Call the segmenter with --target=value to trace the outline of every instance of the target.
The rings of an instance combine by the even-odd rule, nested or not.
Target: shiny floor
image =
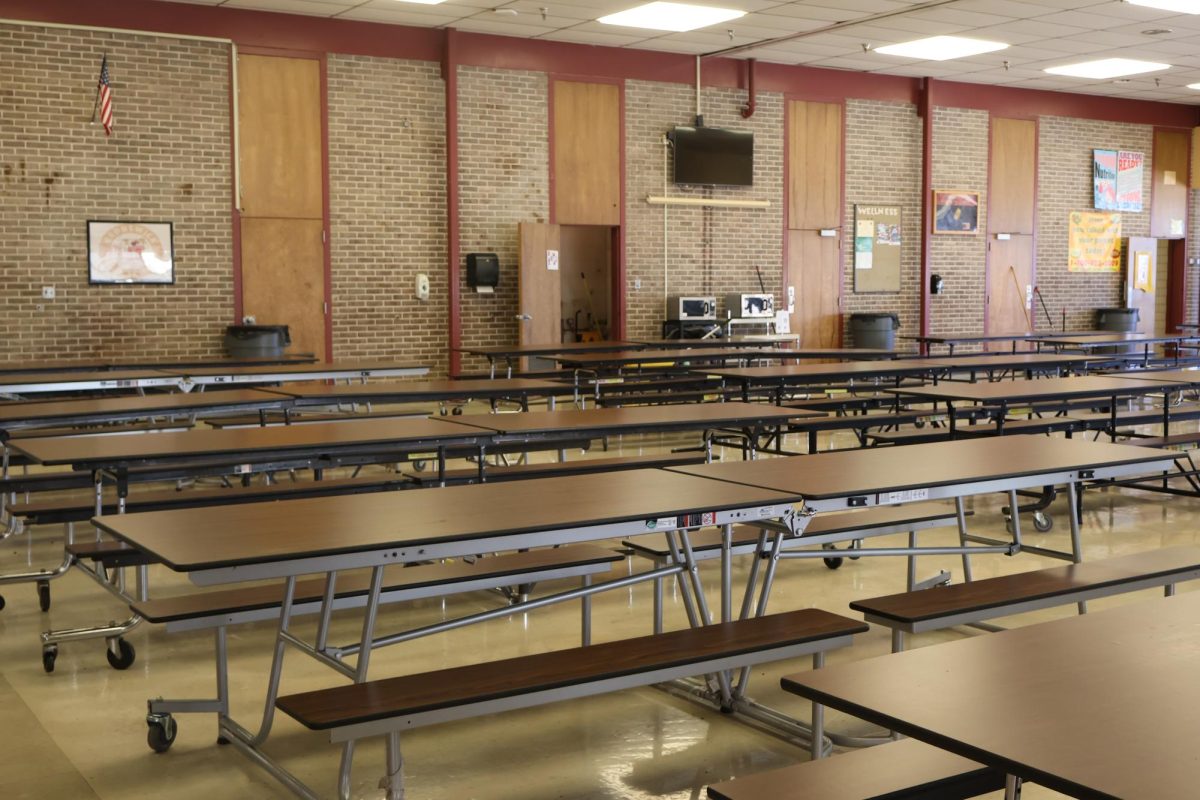
[[[31,585],[1,586],[7,605],[0,613],[0,798],[174,798],[178,800],[236,800],[292,796],[238,753],[215,744],[215,722],[207,715],[179,716],[179,736],[171,752],[156,756],[146,746],[145,701],[153,697],[207,697],[213,691],[212,634],[171,634],[145,624],[127,637],[137,650],[136,664],[126,672],[110,669],[99,641],[62,645],[54,674],[42,671],[38,635],[41,630],[124,618],[125,608],[75,571],[53,583],[53,608],[42,613]],[[405,782],[410,800],[476,798],[483,800],[701,798],[706,784],[806,760],[804,749],[650,687],[419,730],[403,736]],[[574,646],[579,636],[578,605],[568,603],[377,651],[371,663],[374,678]],[[1200,501],[1125,490],[1087,492],[1083,540],[1088,559],[1199,541]],[[848,601],[903,589],[904,563],[897,558],[851,560],[835,571],[814,560],[784,562],[770,603],[773,611],[813,606],[850,615]],[[260,719],[273,625],[256,624],[234,628],[229,636],[233,716],[250,727]],[[267,750],[324,796],[334,796],[338,753],[324,738],[278,718]],[[600,594],[594,605],[595,640],[603,641],[650,632],[651,589],[645,585]],[[412,627],[495,607],[504,601],[494,593],[474,593],[445,600],[392,605],[381,613],[380,630]],[[4,570],[57,563],[62,533],[56,526],[9,539],[0,544]],[[751,693],[756,699],[805,719],[808,706],[779,689],[778,676],[810,668],[806,660],[756,668]],[[367,741],[355,760],[354,797],[382,797],[378,782],[384,772],[382,745]],[[284,692],[338,685],[343,681],[309,659],[292,653],[285,667]],[[975,557],[976,577],[1034,569],[1054,563],[1032,555]],[[883,655],[890,649],[887,632],[875,628],[851,648],[830,654],[828,664]],[[974,498],[974,531],[1003,533],[999,495]],[[1062,500],[1051,509],[1057,524],[1048,534],[1027,533],[1030,543],[1066,547],[1066,521]],[[618,452],[652,452],[682,445],[683,439],[655,439],[609,443]],[[164,570],[154,569],[152,593],[162,596],[189,590],[187,584]],[[837,713],[827,714],[829,729],[850,734],[868,734],[871,726]],[[339,616],[333,641],[357,640],[359,618],[349,612]],[[961,575],[958,558],[921,558],[919,577],[944,569]],[[956,629],[915,638],[914,647],[985,633]],[[667,598],[667,627],[682,627],[686,621],[677,593]],[[1019,626],[1073,613],[1067,608],[1005,620]],[[957,537],[948,529],[922,533],[922,543],[950,543]],[[1151,596],[1144,593],[1092,603],[1095,610]],[[716,561],[702,566],[711,593],[716,593]],[[1023,796],[1032,800],[1059,796],[1030,785]],[[574,585],[561,582],[536,587],[539,595]],[[745,577],[745,558],[735,563],[735,582]],[[648,567],[635,559],[619,573]],[[311,619],[299,631],[311,633]]]

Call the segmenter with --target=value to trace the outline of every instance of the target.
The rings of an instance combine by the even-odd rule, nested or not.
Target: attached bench
[[[261,417],[257,414],[250,414],[209,418],[204,421],[211,427],[219,429],[290,425],[336,421],[352,421],[362,419],[384,419],[418,417],[422,418],[429,417],[432,412],[425,410],[386,410],[355,413],[290,413],[285,420],[283,413],[276,411],[267,412]]]
[[[1200,577],[1200,547],[1173,547],[1090,562],[986,579],[931,589],[896,594],[852,602],[849,607],[863,613],[867,621],[893,630],[893,652],[904,649],[904,635],[981,622],[1000,617],[1150,588],[1165,587],[1168,595],[1173,594],[1175,583]]]
[[[387,796],[394,799],[402,792],[399,733],[422,726],[644,686],[690,676],[723,672],[770,661],[813,655],[818,664],[826,651],[851,644],[853,635],[867,631],[867,625],[816,609],[808,609],[666,633],[338,687],[281,697],[275,706],[311,730],[328,731],[333,743],[383,735],[388,736]],[[819,742],[822,734],[818,723],[813,737]]]
[[[1084,427],[1075,417],[1062,416],[1060,417],[1038,417],[1026,419],[1005,420],[1003,427],[1004,434],[1046,434],[1058,432],[1076,432]],[[868,440],[877,445],[881,444],[900,445],[947,440],[951,438],[949,428],[942,428],[934,430],[901,430],[890,432],[867,434]],[[993,422],[969,425],[958,425],[955,432],[955,438],[965,438],[991,436],[997,435],[997,427]]]
[[[1166,436],[1146,437],[1131,437],[1121,443],[1154,448],[1181,447],[1188,445],[1200,444],[1200,431],[1172,434]]]
[[[672,454],[616,457],[486,467],[484,471],[485,481],[490,482],[566,475],[583,474],[645,468],[660,468],[702,464],[705,460],[704,453],[679,453]],[[446,470],[445,483],[450,485],[479,482],[479,470],[475,468]],[[439,481],[437,473],[406,471],[402,474],[408,480],[422,486],[438,485]]]
[[[195,423],[186,419],[178,419],[125,424],[30,428],[13,431],[8,438],[14,440],[41,438],[50,438],[66,436],[97,436],[155,432],[179,432],[189,430],[195,427]]]
[[[786,538],[781,546],[785,551],[819,544],[832,549],[833,542],[874,537],[906,532],[915,537],[915,531],[957,523],[956,512],[953,506],[935,502],[924,502],[905,505],[878,506],[867,509],[814,515],[801,536]],[[656,569],[675,563],[674,558],[665,534],[653,533],[626,540],[621,543],[634,554],[650,559]],[[696,562],[720,557],[722,553],[722,532],[718,529],[708,528],[690,533],[690,541]],[[760,545],[761,529],[748,525],[735,525],[732,530],[731,555],[756,554]],[[654,629],[657,633],[663,629],[663,600],[664,578],[658,578],[654,584]],[[843,563],[841,555],[821,555],[829,569],[837,569]],[[915,566],[910,559],[910,582],[915,580]]]
[[[1005,787],[1004,773],[960,757],[913,739],[903,739],[896,741],[736,779],[707,787],[707,796],[712,800],[911,800],[935,798],[939,800],[959,800],[976,797]]]

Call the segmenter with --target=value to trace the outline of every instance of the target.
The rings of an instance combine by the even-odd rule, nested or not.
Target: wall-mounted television
[[[674,182],[678,184],[749,186],[753,185],[753,160],[754,138],[753,133],[733,131],[720,128],[676,126],[670,135],[674,153]]]

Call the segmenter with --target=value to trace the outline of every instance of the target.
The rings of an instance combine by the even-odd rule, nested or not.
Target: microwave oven
[[[773,319],[775,314],[773,294],[730,293],[725,295],[725,305],[727,313],[733,318],[743,319],[747,318],[752,319],[756,318]]]
[[[669,301],[670,318],[677,320],[716,320],[717,300],[715,296],[685,296],[677,295],[671,297]]]

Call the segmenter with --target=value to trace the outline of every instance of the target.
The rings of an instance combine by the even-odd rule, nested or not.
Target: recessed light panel
[[[1200,90],[1200,83],[1192,83],[1194,84],[1189,84],[1188,83],[1187,88],[1194,90]]]
[[[598,21],[605,24],[677,32],[691,31],[742,17],[746,12],[739,10],[669,2],[653,2],[599,18]]]
[[[1146,73],[1169,69],[1169,64],[1121,58],[1110,58],[1049,68],[1043,71],[1050,74],[1099,80]]]
[[[1200,14],[1200,0],[1126,0],[1131,4],[1166,11],[1183,14]]]
[[[439,4],[446,1],[444,0],[396,0],[399,2],[414,3],[414,4],[433,5]]]
[[[942,61],[966,57],[1001,50],[1009,47],[1007,43],[953,36],[935,36],[909,42],[876,48],[875,52],[884,54],[925,60]]]

